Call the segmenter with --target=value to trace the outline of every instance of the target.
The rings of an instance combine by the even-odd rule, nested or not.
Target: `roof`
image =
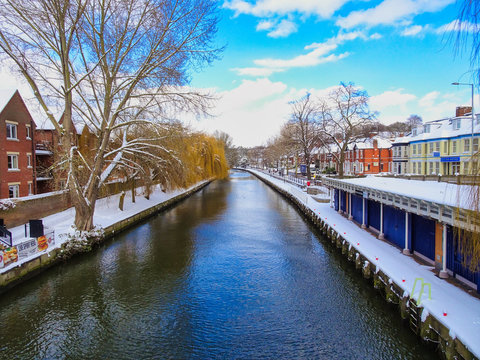
[[[431,121],[425,123],[421,126],[417,128],[417,135],[413,135],[414,131],[407,136],[396,138],[394,144],[418,142],[440,139],[453,138],[472,134],[472,116],[461,116],[455,117]],[[480,134],[480,114],[477,114],[474,123],[473,130],[475,134]],[[453,123],[459,121],[461,126],[456,130]],[[426,128],[429,128],[426,133]]]

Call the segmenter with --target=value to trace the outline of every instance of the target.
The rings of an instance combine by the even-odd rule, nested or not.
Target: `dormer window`
[[[425,124],[424,127],[424,133],[430,133],[430,124]]]
[[[415,129],[412,129],[412,134],[413,136],[417,136],[417,128],[413,128]]]
[[[456,130],[460,129],[461,123],[461,119],[453,119],[452,122],[453,129]]]

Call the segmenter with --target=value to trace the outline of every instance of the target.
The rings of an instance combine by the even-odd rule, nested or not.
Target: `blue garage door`
[[[363,201],[363,197],[361,197],[353,194],[351,195],[352,205],[352,215],[354,220],[360,224],[362,224],[362,219]]]
[[[367,209],[368,214],[367,219],[368,217],[368,226],[372,227],[380,231],[380,209],[381,205],[377,202],[372,200],[368,200],[367,203],[368,211]]]
[[[340,191],[341,201],[341,210],[345,212],[347,211],[346,204],[346,199],[347,193],[344,191]]]
[[[435,259],[435,221],[412,213],[412,244],[413,250],[425,256],[434,261]]]
[[[339,209],[339,191],[340,190],[336,189],[334,191],[334,197],[335,211],[338,211]]]
[[[405,246],[405,213],[401,210],[392,207],[384,204],[384,230],[385,238],[389,241],[403,249]]]
[[[454,231],[452,227],[448,226],[447,231],[447,268],[466,279],[477,285],[477,293],[480,293],[480,272],[472,272],[464,265],[463,258],[459,244],[457,240],[457,235]]]

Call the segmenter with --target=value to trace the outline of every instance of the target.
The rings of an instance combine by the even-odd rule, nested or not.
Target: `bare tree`
[[[227,133],[220,131],[216,130],[213,135],[213,136],[223,144],[224,144],[225,156],[229,167],[231,168],[235,166],[238,162],[238,153],[236,150],[235,146],[233,144],[233,138]]]
[[[406,123],[408,130],[410,131],[423,123],[423,121],[422,119],[419,115],[413,114],[407,118]]]
[[[187,88],[191,70],[200,68],[216,58],[220,50],[213,46],[213,37],[216,32],[216,2],[212,0],[151,1],[146,0],[37,0],[4,0],[0,12],[0,48],[28,82],[41,106],[60,136],[63,154],[63,164],[67,167],[69,191],[76,209],[75,226],[82,231],[92,229],[93,214],[100,187],[127,154],[144,154],[157,147],[152,138],[128,136],[137,124],[148,125],[156,120],[169,120],[175,111],[193,111],[197,113],[207,112],[209,96]],[[75,123],[85,123],[97,137],[94,158],[88,161],[76,145],[72,129]],[[62,123],[53,114],[53,101],[62,108]],[[116,147],[112,147],[112,138],[121,139]],[[86,182],[81,180],[87,172]]]
[[[311,179],[310,165],[311,161],[311,153],[314,147],[318,145],[320,132],[318,110],[318,105],[309,93],[300,99],[290,103],[291,107],[290,119],[285,127],[284,137],[288,137],[292,145],[300,150],[303,155],[304,160],[307,167],[307,178]]]
[[[357,87],[352,83],[341,83],[339,87],[332,91],[327,97],[320,100],[319,110],[321,118],[321,132],[323,137],[318,138],[325,143],[323,144],[334,143],[339,152],[331,154],[335,157],[338,167],[338,175],[343,178],[344,168],[345,153],[349,145],[361,138],[365,136],[363,129],[371,125],[375,118],[375,114],[370,111],[368,105],[368,96],[367,92]]]

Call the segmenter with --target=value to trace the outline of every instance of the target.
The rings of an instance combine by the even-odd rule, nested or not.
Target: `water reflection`
[[[135,359],[277,358],[356,359],[434,359],[436,354],[418,344],[413,334],[400,324],[398,317],[384,302],[342,258],[322,245],[314,231],[287,202],[261,182],[242,172],[233,172],[229,181],[217,181],[187,200],[107,243],[96,252],[74,259],[69,265],[57,267],[0,297],[0,358]]]

